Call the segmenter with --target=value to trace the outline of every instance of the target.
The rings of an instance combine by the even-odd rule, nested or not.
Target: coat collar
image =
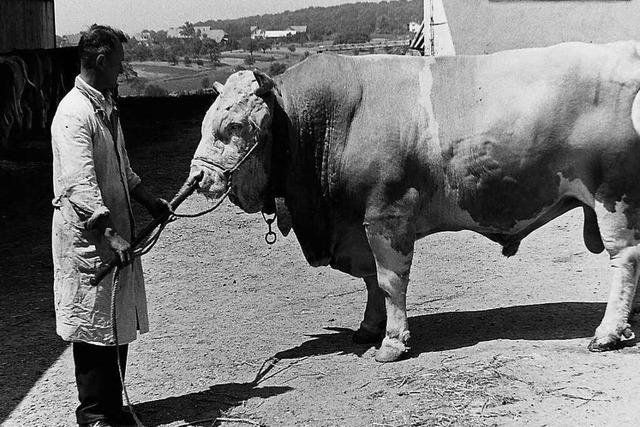
[[[81,94],[88,98],[96,112],[104,116],[105,119],[110,116],[115,107],[112,96],[108,91],[105,97],[105,95],[90,85],[79,75],[75,78],[75,86]]]

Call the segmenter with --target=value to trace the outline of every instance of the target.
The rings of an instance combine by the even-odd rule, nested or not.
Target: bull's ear
[[[213,85],[214,89],[219,93],[217,94],[222,94],[224,87],[224,85],[216,81],[214,81]]]
[[[254,75],[259,85],[259,86],[254,93],[258,96],[264,96],[270,92],[275,86],[275,82],[268,75],[258,69],[254,70]]]

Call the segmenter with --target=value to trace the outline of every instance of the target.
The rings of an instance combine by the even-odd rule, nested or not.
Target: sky
[[[378,2],[382,0],[55,0],[56,34],[61,35],[77,33],[94,23],[110,25],[131,34],[138,32],[144,29],[157,30],[180,26],[186,21],[195,22],[213,19],[227,19],[282,12],[286,10],[296,10],[314,6],[325,7],[348,3],[365,2]]]

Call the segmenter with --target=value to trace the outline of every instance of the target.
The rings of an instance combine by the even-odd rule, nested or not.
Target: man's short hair
[[[125,34],[121,31],[108,26],[93,24],[88,30],[82,33],[78,46],[81,65],[85,68],[94,68],[96,57],[101,54],[108,56],[116,49],[118,43],[126,43],[128,40]]]

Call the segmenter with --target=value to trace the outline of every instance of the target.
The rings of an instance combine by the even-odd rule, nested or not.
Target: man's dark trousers
[[[76,417],[79,424],[89,423],[114,417],[122,410],[122,387],[118,370],[116,346],[101,346],[80,342],[72,342],[75,367],[75,374],[80,404],[76,410]],[[123,378],[126,367],[128,344],[118,346],[120,356]]]

